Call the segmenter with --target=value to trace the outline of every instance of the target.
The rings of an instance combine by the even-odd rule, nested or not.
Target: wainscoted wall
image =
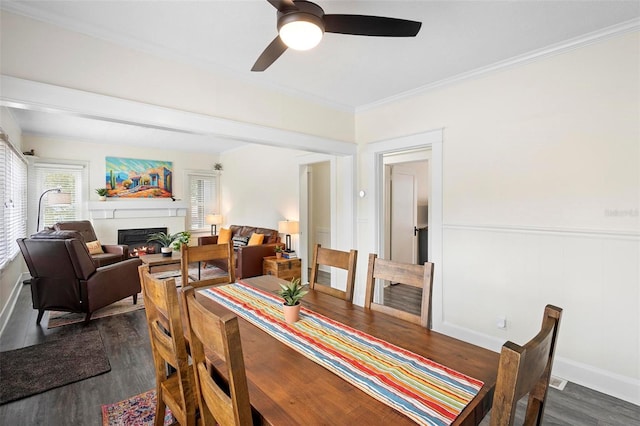
[[[638,122],[640,115],[640,33],[636,31],[609,38],[438,87],[359,112],[356,119],[357,137],[363,152],[375,142],[392,140],[442,128],[442,259],[436,271],[434,294],[434,325],[440,331],[496,350],[507,339],[524,344],[539,328],[544,305],[551,302],[564,308],[554,374],[640,405],[640,267],[640,138]],[[362,253],[375,251],[376,210],[365,199],[360,202],[358,239]],[[361,155],[359,186],[373,191],[371,159]],[[507,329],[496,328],[497,316],[507,316]],[[358,288],[362,288],[364,274],[359,274]]]
[[[637,264],[640,254],[640,242],[637,237],[623,233],[615,234],[561,230],[459,226],[444,226],[443,271],[445,284],[443,288],[443,327],[453,332],[461,332],[455,328],[472,330],[494,339],[496,351],[506,338],[519,342],[526,342],[539,330],[540,322],[530,320],[540,318],[547,302],[564,308],[560,332],[558,359],[553,373],[566,378],[569,368],[584,365],[597,366],[605,376],[636,377],[640,363],[637,351],[619,350],[622,346],[631,348],[640,346],[640,325],[638,321],[640,290],[637,285],[640,280]],[[601,380],[587,376],[573,380],[590,387],[602,387]],[[507,317],[507,329],[497,329],[496,321],[499,316]]]
[[[315,230],[315,242],[323,247],[332,248],[331,243],[331,239],[330,228],[316,227]],[[321,271],[330,272],[332,268],[321,264],[320,269]]]

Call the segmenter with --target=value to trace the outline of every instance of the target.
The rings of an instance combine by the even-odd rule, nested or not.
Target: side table
[[[263,275],[272,275],[278,278],[291,281],[294,278],[301,279],[301,259],[283,259],[285,258],[278,259],[274,256],[272,256],[263,258]]]

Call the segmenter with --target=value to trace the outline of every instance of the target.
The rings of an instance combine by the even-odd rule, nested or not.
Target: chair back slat
[[[194,287],[188,287],[183,290],[182,295],[188,321],[188,329],[197,394],[202,421],[204,425],[241,426],[252,424],[252,418],[238,319],[234,314],[228,314],[220,317],[207,310],[196,300]],[[213,355],[219,359],[214,368],[208,369],[205,353],[209,356]],[[227,380],[221,384],[222,376],[214,369],[219,367],[225,370]]]
[[[426,261],[423,265],[406,264],[378,258],[376,254],[370,254],[369,258],[365,299],[365,308],[382,312],[412,323],[418,324],[429,329],[431,323],[431,302],[434,264]],[[422,289],[421,310],[419,315],[411,313],[401,308],[389,306],[382,301],[375,302],[377,292],[382,296],[382,291],[376,291],[376,281],[381,285],[386,281],[395,284],[403,284]]]
[[[314,252],[312,264],[312,269],[309,282],[311,288],[348,301],[352,301],[355,283],[355,277],[357,258],[357,250],[352,249],[348,252],[327,248],[323,248],[319,243],[314,248]],[[345,291],[325,285],[318,284],[319,269],[321,265],[342,269],[347,271]]]
[[[194,394],[194,385],[193,372],[189,363],[181,317],[176,284],[174,279],[163,280],[155,278],[150,274],[148,265],[140,265],[139,272],[145,304],[145,309],[155,370],[157,399],[156,418],[164,418],[167,405],[181,425],[196,425],[196,398]]]
[[[537,335],[523,346],[518,345],[509,341],[504,344],[501,351],[496,386],[493,403],[491,410],[491,426],[513,425],[518,400],[529,393],[524,425],[541,425],[543,416],[546,398],[555,352],[562,309],[551,305],[546,305],[541,330]]]
[[[235,282],[235,267],[234,254],[232,242],[222,244],[210,244],[198,246],[181,245],[181,272],[182,286],[202,287],[222,284]],[[215,277],[203,278],[197,275],[193,276],[189,275],[189,264],[198,263],[199,270],[198,275],[202,269],[207,267],[207,262],[219,261],[222,260],[226,263],[227,271]]]

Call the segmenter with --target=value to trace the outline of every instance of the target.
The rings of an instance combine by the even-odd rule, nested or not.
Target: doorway
[[[331,165],[329,161],[324,161],[316,163],[309,164],[307,170],[307,178],[308,214],[307,221],[308,227],[307,252],[310,260],[312,259],[315,245],[320,243],[323,247],[332,248],[331,231]],[[331,285],[331,271],[329,268],[322,266],[319,271],[318,278],[319,283],[325,285]],[[309,261],[306,273],[310,274],[311,265]]]
[[[383,154],[384,170],[384,183],[385,239],[387,243],[384,254],[389,254],[389,259],[406,263],[421,264],[428,260],[428,234],[431,176],[431,153],[429,149],[406,152],[399,154]]]
[[[384,235],[385,247],[383,257],[397,262],[413,264],[422,264],[428,260],[428,211],[431,180],[430,171],[431,150],[426,148],[410,150],[383,154],[384,186],[383,196],[384,204]],[[383,304],[419,315],[421,308],[422,290],[411,286],[390,282],[384,284],[382,294],[379,295]]]

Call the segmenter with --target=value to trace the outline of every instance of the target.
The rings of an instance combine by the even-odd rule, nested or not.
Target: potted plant
[[[168,257],[172,255],[172,250],[179,250],[182,244],[188,244],[190,237],[190,232],[185,231],[174,234],[171,234],[167,232],[161,232],[150,234],[147,240],[149,242],[158,242],[161,246],[161,251],[164,257]]]
[[[101,201],[105,201],[108,194],[108,192],[107,188],[99,188],[95,189],[95,191],[99,196],[99,200]]]
[[[276,245],[274,250],[275,252],[276,258],[279,259],[282,257],[282,247],[278,245]]]
[[[294,278],[286,285],[280,284],[281,289],[276,292],[284,299],[283,308],[285,320],[288,324],[292,324],[299,320],[299,314],[301,306],[300,301],[308,292],[300,283],[300,278]]]

